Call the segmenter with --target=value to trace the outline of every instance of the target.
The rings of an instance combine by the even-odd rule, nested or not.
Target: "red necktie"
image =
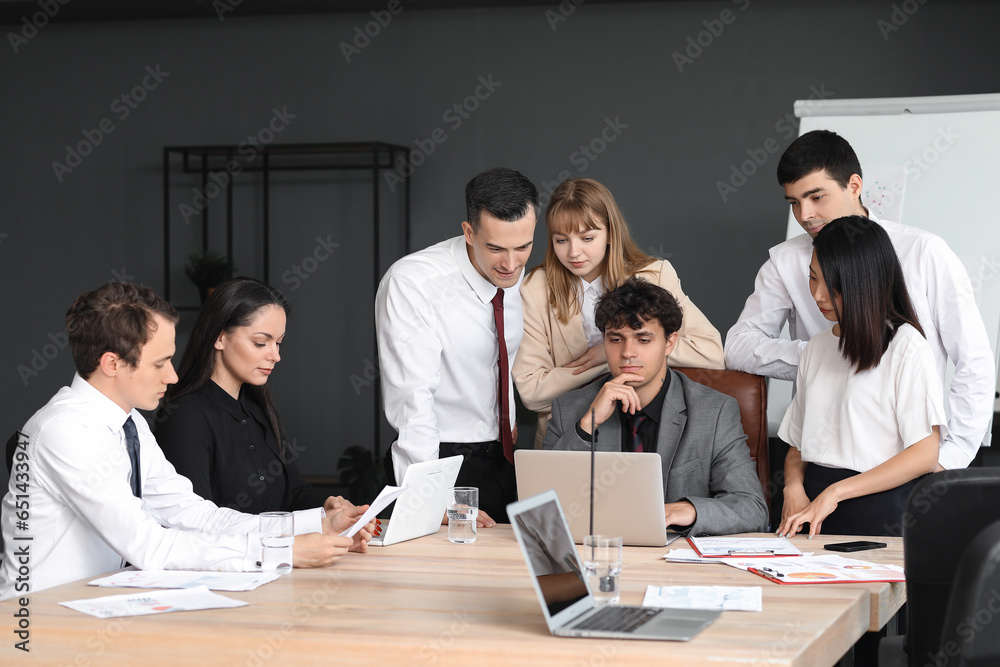
[[[644,452],[643,443],[639,431],[643,423],[647,420],[647,416],[641,413],[637,413],[629,419],[629,423],[631,435],[629,441],[632,452]]]
[[[513,463],[514,446],[509,416],[509,395],[508,391],[509,373],[508,356],[504,334],[503,301],[504,293],[502,288],[498,288],[496,295],[492,300],[499,347],[499,375],[498,398],[500,421],[500,439],[502,443],[504,456],[509,462]]]

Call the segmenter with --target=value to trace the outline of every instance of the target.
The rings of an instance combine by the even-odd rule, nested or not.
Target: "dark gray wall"
[[[415,146],[441,127],[447,138],[413,173],[413,246],[417,249],[457,233],[464,215],[463,188],[470,175],[497,164],[519,168],[547,191],[568,176],[591,176],[611,187],[643,248],[674,263],[686,290],[723,334],[736,319],[768,247],[783,239],[787,212],[772,174],[778,158],[759,149],[786,147],[798,128],[787,120],[793,101],[818,94],[840,98],[983,93],[1000,91],[1000,42],[995,38],[1000,6],[991,2],[760,2],[739,1],[580,5],[564,22],[549,23],[559,5],[513,9],[402,11],[348,64],[339,45],[372,19],[368,14],[242,18],[237,11],[218,19],[50,24],[18,49],[0,45],[3,145],[1,164],[0,281],[5,326],[0,354],[0,435],[12,432],[72,376],[70,352],[49,341],[62,331],[64,312],[77,294],[122,274],[162,291],[162,231],[161,151],[164,145],[238,143],[267,124],[275,107],[295,115],[276,142],[379,140]],[[333,474],[339,452],[349,444],[371,445],[372,388],[351,386],[374,358],[370,253],[370,193],[362,179],[342,177],[332,186],[313,175],[285,180],[275,190],[271,281],[288,292],[297,308],[274,382],[289,433],[307,448],[300,461],[306,474]],[[260,275],[259,212],[250,185],[239,190],[237,262],[242,273]],[[116,128],[59,183],[51,166],[108,117]],[[297,290],[280,276],[328,236],[341,246]],[[125,119],[115,99],[142,82],[147,65],[169,73]],[[767,157],[757,173],[723,201],[718,186],[751,151]],[[476,92],[480,76],[500,84],[458,128],[446,111]],[[621,133],[591,162],[576,151],[600,137],[608,120],[621,122]],[[689,48],[689,38],[707,45],[679,70],[673,54]],[[533,264],[542,257],[546,234],[538,227]],[[23,380],[19,369],[35,362],[39,372]],[[179,239],[194,234],[180,222]],[[177,263],[175,286],[185,285]]]

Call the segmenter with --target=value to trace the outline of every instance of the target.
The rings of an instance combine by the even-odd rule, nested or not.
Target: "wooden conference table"
[[[103,589],[76,582],[39,592],[30,597],[30,655],[14,649],[12,612],[16,601],[0,602],[0,664],[106,665],[110,664],[285,665],[377,664],[396,665],[558,665],[591,666],[644,664],[671,665],[834,665],[865,631],[883,627],[905,601],[905,584],[780,585],[722,564],[681,564],[662,561],[666,548],[625,548],[622,603],[640,604],[647,585],[735,585],[763,587],[763,612],[727,612],[689,643],[647,641],[557,638],[549,634],[519,549],[509,526],[481,529],[476,544],[450,545],[445,526],[437,534],[384,548],[371,548],[367,555],[351,554],[331,569],[298,570],[251,592],[221,594],[252,603],[240,608],[99,620],[58,605],[58,601],[139,592],[135,589]],[[846,555],[902,565],[902,543],[900,538],[876,538],[887,542],[890,548]],[[802,550],[822,553],[822,544],[845,539],[824,536],[811,540],[792,538]]]

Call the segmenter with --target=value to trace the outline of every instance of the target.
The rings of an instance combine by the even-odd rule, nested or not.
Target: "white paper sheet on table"
[[[390,486],[386,485],[382,490],[376,499],[371,503],[369,508],[356,522],[352,527],[342,532],[340,536],[352,537],[394,500],[408,487],[404,486]]]
[[[197,588],[138,593],[61,602],[58,604],[77,611],[100,618],[144,615],[196,610],[247,606],[247,602],[233,599],[212,592],[203,586]]]
[[[144,570],[138,570],[130,568],[106,577],[90,581],[89,585],[104,587],[121,587],[175,589],[184,589],[202,586],[215,590],[238,592],[252,590],[281,576],[276,573],[250,572],[220,572]]]
[[[734,558],[723,558],[711,557],[711,558],[699,556],[693,549],[673,549],[663,556],[663,559],[669,562],[696,563],[725,563],[731,560],[739,561],[744,560],[738,557]],[[800,555],[803,557],[812,556],[814,552],[805,552]]]
[[[742,611],[762,611],[762,598],[761,587],[692,586],[655,586],[649,585],[647,589],[642,605],[648,607],[660,607],[686,609]]]

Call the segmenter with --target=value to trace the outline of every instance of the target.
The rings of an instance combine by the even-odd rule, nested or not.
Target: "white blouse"
[[[858,373],[838,349],[839,338],[830,330],[817,334],[807,344],[798,368],[796,393],[782,421],[778,436],[801,451],[802,461],[861,472],[870,470],[931,434],[933,425],[940,426],[942,442],[946,432],[942,391],[930,345],[913,326],[905,324],[899,328],[877,367]]]

